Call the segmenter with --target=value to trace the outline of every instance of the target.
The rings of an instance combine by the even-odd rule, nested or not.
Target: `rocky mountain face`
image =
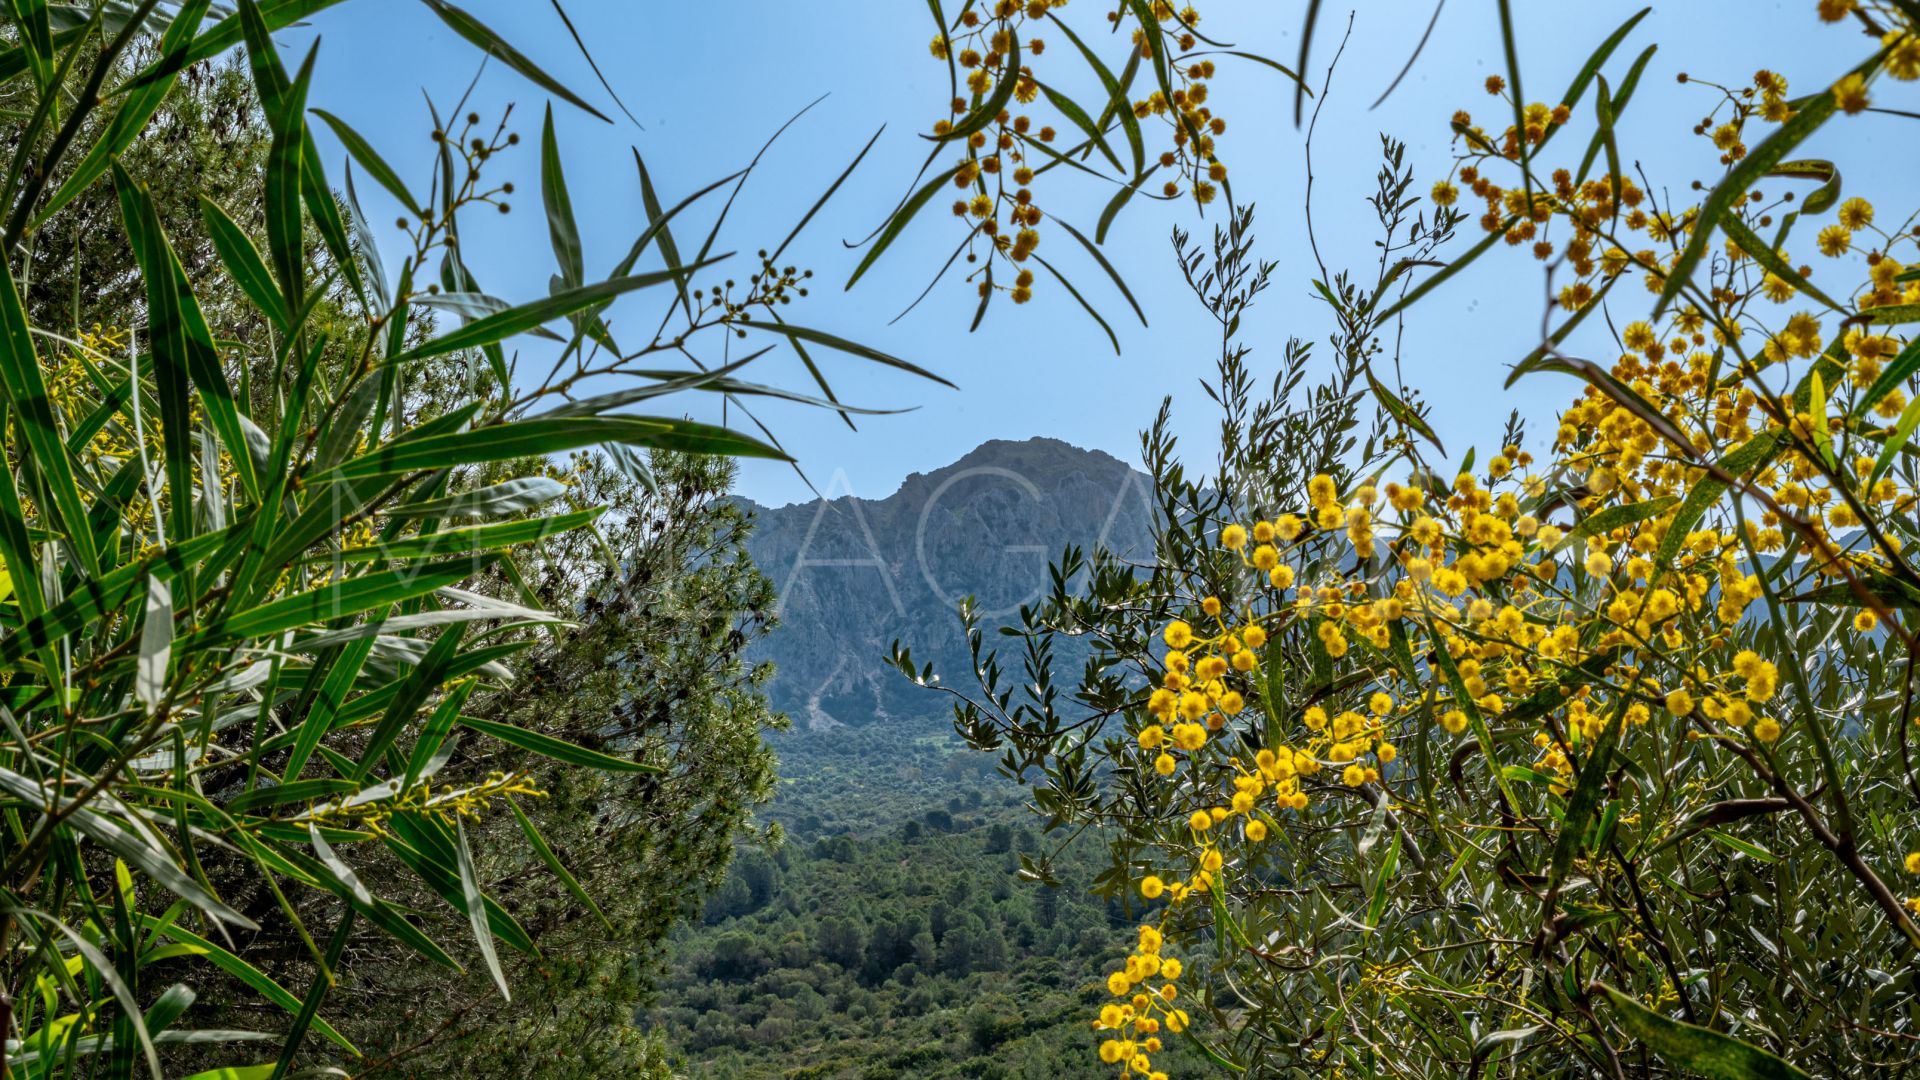
[[[842,725],[919,721],[948,716],[947,697],[913,686],[884,660],[896,638],[956,686],[968,686],[970,661],[954,610],[963,596],[976,596],[988,627],[1015,620],[1019,606],[1045,595],[1048,563],[1070,544],[1090,551],[1098,544],[1135,556],[1150,551],[1148,478],[1111,456],[1043,437],[1022,442],[991,440],[945,468],[908,477],[893,495],[878,500],[835,495],[833,482],[823,486],[826,499],[769,509],[742,499],[757,523],[748,550],[780,591],[780,627],[759,646],[757,659],[772,660],[779,670],[769,689],[774,706],[790,714],[798,730],[823,731]],[[1078,670],[1079,657],[1061,657],[1063,674]]]

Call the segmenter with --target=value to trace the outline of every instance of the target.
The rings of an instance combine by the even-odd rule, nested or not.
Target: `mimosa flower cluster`
[[[1795,759],[1831,760],[1833,740],[1802,683],[1808,661],[1790,642],[1749,632],[1789,603],[1838,608],[1837,635],[1908,641],[1920,578],[1905,554],[1920,496],[1900,458],[1920,420],[1910,389],[1920,347],[1903,329],[1920,317],[1920,217],[1889,218],[1864,197],[1841,199],[1831,162],[1789,162],[1770,175],[1825,184],[1800,200],[1756,189],[1737,194],[1721,225],[1727,239],[1694,267],[1682,258],[1704,208],[1666,208],[1629,175],[1543,165],[1554,132],[1570,120],[1567,107],[1530,103],[1504,132],[1487,132],[1462,111],[1453,126],[1465,149],[1453,176],[1433,186],[1434,203],[1481,199],[1483,228],[1573,274],[1556,295],[1571,328],[1629,270],[1663,299],[1646,318],[1618,321],[1612,362],[1573,361],[1545,347],[1530,363],[1582,375],[1588,385],[1558,417],[1542,461],[1516,443],[1448,478],[1414,457],[1395,478],[1315,476],[1286,511],[1221,523],[1213,538],[1240,568],[1231,596],[1193,595],[1181,617],[1162,623],[1158,678],[1129,718],[1131,766],[1173,792],[1134,887],[1161,915],[1151,942],[1112,982],[1116,997],[1134,994],[1141,955],[1159,955],[1193,903],[1221,910],[1236,882],[1266,882],[1272,847],[1290,829],[1320,830],[1344,806],[1412,807],[1402,748],[1423,741],[1437,759],[1482,758],[1509,811],[1529,804],[1521,784],[1565,802],[1582,784],[1582,764],[1649,738],[1737,756],[1767,785]],[[1821,100],[1789,97],[1785,77],[1762,69],[1745,88],[1716,87],[1717,110],[1697,129],[1731,171],[1772,131]],[[1920,37],[1902,28],[1886,32],[1875,60],[1824,89],[1841,124],[1867,107],[1876,79],[1920,79]],[[1138,995],[1129,1014],[1104,1011],[1097,1027],[1126,1034],[1101,1050],[1127,1076],[1152,1076]],[[1853,872],[1863,885],[1920,874],[1920,852],[1878,851]],[[1311,676],[1293,668],[1270,680],[1268,668],[1290,658],[1343,674],[1304,693],[1275,694]],[[1618,821],[1642,822],[1639,787],[1598,792]],[[1820,276],[1787,253],[1794,224],[1826,268]],[[1604,880],[1608,865],[1581,859],[1582,873]],[[1854,4],[1822,3],[1822,16],[1843,17]],[[1501,166],[1519,174],[1504,186],[1490,175]],[[1679,992],[1664,982],[1656,1006]]]
[[[1042,209],[1033,191],[1034,179],[1061,164],[1077,165],[1096,146],[1122,171],[1119,155],[1130,145],[1138,152],[1143,122],[1166,127],[1169,147],[1136,163],[1127,187],[1166,199],[1189,197],[1202,206],[1215,200],[1227,172],[1215,145],[1227,126],[1208,101],[1216,63],[1197,53],[1200,13],[1191,6],[1176,7],[1165,0],[1121,6],[1106,15],[1114,30],[1131,21],[1131,55],[1120,65],[1124,83],[1056,13],[1068,0],[998,0],[965,8],[929,42],[932,57],[947,64],[955,84],[948,115],[932,125],[935,140],[962,143],[963,153],[947,174],[960,195],[951,203],[952,214],[966,226],[966,262],[979,265],[969,277],[984,298],[997,288],[1021,304],[1031,299],[1035,276],[1030,260],[1041,243]],[[1050,33],[1056,29],[1068,37],[1070,50],[1084,56],[1113,98],[1086,109],[1037,77],[1032,61],[1048,53]],[[1045,94],[1058,122],[1038,119],[1030,109]],[[1157,186],[1146,183],[1155,172],[1167,177]],[[1074,144],[1062,143],[1063,129]]]

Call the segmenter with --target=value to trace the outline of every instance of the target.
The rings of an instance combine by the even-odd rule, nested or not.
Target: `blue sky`
[[[464,0],[465,6],[618,121],[610,125],[556,102],[556,123],[591,277],[607,275],[645,224],[630,147],[641,151],[667,204],[742,166],[800,105],[827,94],[769,153],[735,205],[720,247],[743,252],[729,272],[744,278],[757,248],[774,246],[879,126],[887,126],[874,150],[787,256],[816,271],[816,286],[788,318],[896,353],[954,380],[957,392],[843,356],[821,356],[843,401],[915,412],[861,419],[856,433],[822,410],[773,402],[754,406],[823,492],[878,498],[988,439],[1049,435],[1136,461],[1138,432],[1168,393],[1194,464],[1210,460],[1215,417],[1196,380],[1211,374],[1217,339],[1210,319],[1179,281],[1167,235],[1175,223],[1205,235],[1191,203],[1134,203],[1111,230],[1104,250],[1141,299],[1151,326],[1142,327],[1070,239],[1051,228],[1041,251],[1066,269],[1120,333],[1122,355],[1058,286],[1046,281],[1028,306],[997,302],[978,332],[966,332],[976,298],[955,274],[903,320],[888,323],[916,296],[959,238],[938,201],[850,293],[840,289],[862,254],[841,243],[866,236],[907,189],[947,94],[946,69],[927,54],[933,20],[918,0],[705,0],[698,4],[566,0],[567,10],[642,129],[613,109],[549,5],[531,0]],[[1419,62],[1384,106],[1368,109],[1413,49],[1433,12],[1430,0],[1370,0],[1360,5],[1315,138],[1314,214],[1329,267],[1370,265],[1376,228],[1368,205],[1383,131],[1405,140],[1420,191],[1448,168],[1447,117],[1464,106],[1493,126],[1502,106],[1480,90],[1485,75],[1505,71],[1493,0],[1449,0]],[[1619,129],[1623,154],[1676,192],[1719,171],[1707,145],[1686,130],[1712,106],[1708,91],[1676,85],[1679,70],[1740,86],[1760,58],[1806,93],[1857,61],[1865,43],[1856,30],[1819,24],[1811,0],[1669,0],[1643,21],[1606,69],[1616,78],[1645,44],[1661,44]],[[1434,425],[1452,452],[1494,441],[1510,408],[1535,417],[1535,435],[1575,387],[1567,378],[1539,375],[1503,391],[1504,370],[1538,341],[1541,294],[1537,263],[1509,251],[1482,261],[1415,308],[1407,320],[1404,371],[1435,407]],[[479,68],[479,54],[418,3],[353,0],[282,36],[290,53],[322,39],[310,101],[355,125],[419,191],[427,190],[432,157],[424,92],[443,105],[457,99]],[[1292,84],[1271,70],[1225,57],[1210,102],[1231,126],[1219,143],[1239,200],[1258,206],[1259,254],[1279,262],[1274,284],[1244,329],[1258,371],[1270,371],[1287,336],[1324,340],[1330,323],[1307,283],[1314,270],[1303,221],[1303,135],[1292,126]],[[518,189],[512,214],[473,214],[463,224],[467,259],[486,290],[517,302],[545,295],[554,264],[538,199],[538,140],[545,93],[497,62],[484,70],[469,106],[492,122],[510,102],[522,145],[497,165]],[[1515,4],[1527,97],[1555,101],[1592,48],[1640,4],[1533,0]],[[1910,195],[1897,181],[1920,160],[1902,120],[1870,116],[1850,119],[1847,194]],[[1212,0],[1200,5],[1208,33],[1291,65],[1298,51],[1302,2]],[[1112,188],[1054,172],[1034,189],[1043,206],[1089,232]],[[778,462],[746,462],[739,491],[769,505],[811,497],[798,475]],[[1087,102],[1094,83],[1063,40],[1051,40],[1038,74]],[[1316,91],[1349,19],[1346,7],[1325,4],[1309,70]],[[779,349],[747,376],[803,390],[811,387],[798,359]],[[631,336],[658,321],[662,295],[643,294],[614,309]],[[356,182],[370,219],[390,222],[398,207],[368,179]],[[1093,42],[1102,5],[1081,0],[1063,13]],[[705,396],[671,399],[664,408],[718,421],[718,406]],[[1591,127],[1590,93],[1559,153],[1583,147]],[[329,175],[338,183],[345,151],[321,128]],[[678,231],[700,237],[709,218],[693,214]],[[539,343],[520,340],[530,370]],[[1798,156],[1823,157],[1818,136]]]

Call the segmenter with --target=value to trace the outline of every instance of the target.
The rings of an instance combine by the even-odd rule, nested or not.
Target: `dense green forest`
[[[782,777],[779,792],[764,814],[780,825],[785,841],[773,848],[743,848],[700,916],[675,931],[656,1003],[639,1016],[684,1057],[687,1074],[716,1080],[976,1077],[997,1080],[1049,1080],[1082,1070],[1091,1040],[1085,1018],[1104,998],[1103,971],[1125,956],[1123,928],[1140,920],[1138,897],[1099,897],[1087,889],[1105,852],[1098,844],[1042,833],[1015,783],[995,772],[992,757],[967,749],[945,728],[921,724],[776,735]],[[1054,852],[1055,887],[1020,876],[1020,855]]]

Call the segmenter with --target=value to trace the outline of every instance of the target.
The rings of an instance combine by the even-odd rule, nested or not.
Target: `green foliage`
[[[544,796],[516,799],[508,812],[466,822],[479,879],[539,945],[539,954],[500,956],[513,1000],[503,1000],[479,966],[453,981],[369,936],[353,982],[336,991],[341,1024],[367,1055],[354,1072],[365,1077],[423,1075],[583,1077],[652,1076],[665,1059],[659,1040],[631,1026],[632,1011],[655,982],[667,929],[721,883],[737,839],[778,840],[750,828],[749,813],[773,795],[775,762],[761,735],[776,724],[759,689],[769,671],[749,666],[741,654],[771,626],[772,587],[743,557],[747,523],[724,495],[732,470],[720,459],[656,455],[650,465],[657,487],[649,492],[601,460],[586,460],[564,499],[569,504],[608,507],[600,529],[616,559],[599,562],[584,535],[557,541],[530,555],[523,568],[528,589],[548,608],[577,612],[577,626],[557,630],[513,659],[514,683],[477,694],[463,710],[627,759],[662,761],[664,772],[641,774],[556,767],[508,743],[462,752],[438,774],[439,784],[461,786],[505,770],[530,769]],[[412,909],[431,912],[427,926],[454,937],[462,918],[386,862],[361,871],[368,885]],[[403,1013],[384,1006],[397,997],[412,1003]],[[297,952],[279,960],[297,971]]]
[[[1095,845],[1035,833],[1013,787],[949,733],[914,724],[779,735],[781,791],[766,813],[783,827],[783,846],[743,851],[697,921],[676,932],[660,995],[642,1014],[642,1025],[669,1043],[689,1076],[741,1079],[964,1078],[1031,1080],[1075,1074],[1085,1066],[1087,1009],[1103,994],[1100,971],[1120,955],[1116,932],[1139,915],[1136,905],[1086,894],[1102,856]],[[1020,873],[1020,866],[1046,848],[1064,881],[1047,887]]]
[[[518,136],[473,114],[435,118],[435,182],[418,206],[403,198],[408,249],[392,264],[378,251],[352,187],[333,191],[307,122],[313,56],[287,71],[273,35],[328,0],[242,0],[235,6],[102,4],[97,17],[15,3],[0,65],[10,107],[0,140],[14,163],[0,184],[8,257],[0,267],[0,423],[8,433],[0,486],[0,718],[0,1031],[0,1073],[51,1078],[235,1066],[245,1075],[290,1075],[336,1056],[357,1071],[458,1044],[509,1065],[582,1040],[449,997],[461,971],[505,997],[515,977],[567,1013],[615,1017],[644,979],[607,991],[580,964],[631,968],[572,937],[597,888],[620,895],[597,906],[633,955],[657,941],[685,896],[719,873],[746,814],[771,781],[758,733],[770,718],[739,652],[765,622],[767,587],[737,555],[739,522],[716,500],[729,474],[698,456],[785,455],[762,440],[673,417],[623,411],[676,391],[769,392],[734,377],[743,365],[665,370],[707,340],[746,335],[800,292],[800,272],[766,262],[743,288],[679,299],[659,286],[725,259],[715,229],[688,265],[666,248],[663,214],[610,276],[594,281],[579,263],[560,150],[548,132],[538,170],[562,272],[550,296],[514,303],[482,292],[461,243],[462,214],[507,208],[492,175]],[[444,21],[545,91],[594,111],[468,12],[433,2]],[[616,299],[650,291],[667,314],[653,337],[617,340],[602,315]],[[649,1069],[654,1047],[617,1023],[591,1061]],[[919,368],[826,331],[786,327],[779,333],[908,370]],[[433,1014],[361,1008],[352,995],[402,985]],[[406,194],[364,140],[343,140],[390,194]],[[525,340],[548,373],[517,373],[506,348]],[[659,875],[669,903],[642,905],[633,874]],[[635,269],[656,231],[667,266]],[[207,62],[244,45],[245,68]],[[620,839],[585,845],[589,821]]]
[[[1290,344],[1269,392],[1257,397],[1236,337],[1240,312],[1259,290],[1240,219],[1181,262],[1224,328],[1218,380],[1205,388],[1222,413],[1219,458],[1204,478],[1180,466],[1162,416],[1142,441],[1160,509],[1150,564],[1072,551],[1053,567],[1054,592],[992,638],[963,606],[979,686],[953,690],[957,730],[1026,781],[1047,824],[1101,836],[1110,851],[1094,892],[1152,901],[1139,950],[1113,972],[1102,1053],[1118,1075],[1140,1075],[1144,1039],[1186,1022],[1143,994],[1175,979],[1216,1071],[1252,1075],[1849,1077],[1898,1066],[1914,1030],[1916,780],[1912,769],[1914,473],[1907,439],[1912,345],[1897,331],[1912,300],[1912,222],[1872,235],[1867,200],[1844,204],[1817,244],[1854,281],[1817,290],[1783,248],[1797,218],[1834,209],[1843,161],[1780,161],[1818,128],[1858,152],[1866,141],[1824,128],[1881,103],[1920,75],[1913,4],[1821,4],[1829,21],[1866,23],[1873,57],[1790,103],[1781,77],[1764,70],[1695,133],[1727,144],[1701,204],[1636,210],[1647,200],[1612,127],[1650,48],[1613,93],[1599,69],[1639,16],[1601,45],[1557,111],[1521,97],[1511,4],[1498,4],[1501,25],[1515,125],[1500,137],[1458,120],[1457,177],[1485,202],[1481,240],[1445,264],[1429,257],[1461,214],[1422,219],[1394,143],[1373,202],[1386,234],[1365,285],[1322,273],[1313,283],[1334,321],[1328,381],[1305,385],[1300,346]],[[1504,238],[1576,278],[1550,300],[1570,312],[1516,371],[1572,374],[1585,382],[1538,461],[1515,414],[1487,460],[1433,461],[1418,399],[1382,377],[1399,370],[1400,314]],[[1591,81],[1610,175],[1582,184],[1535,157]],[[1602,310],[1624,326],[1607,365],[1561,352],[1570,330],[1622,275],[1647,294]],[[1049,659],[1069,640],[1092,640],[1096,653],[1076,680],[1054,679]],[[1822,183],[1790,213],[1755,187],[1773,175]],[[895,666],[922,686],[935,674],[897,648]],[[1463,196],[1448,177],[1431,190],[1444,208]],[[1631,256],[1637,230],[1665,246]],[[1193,974],[1164,975],[1163,949]]]

